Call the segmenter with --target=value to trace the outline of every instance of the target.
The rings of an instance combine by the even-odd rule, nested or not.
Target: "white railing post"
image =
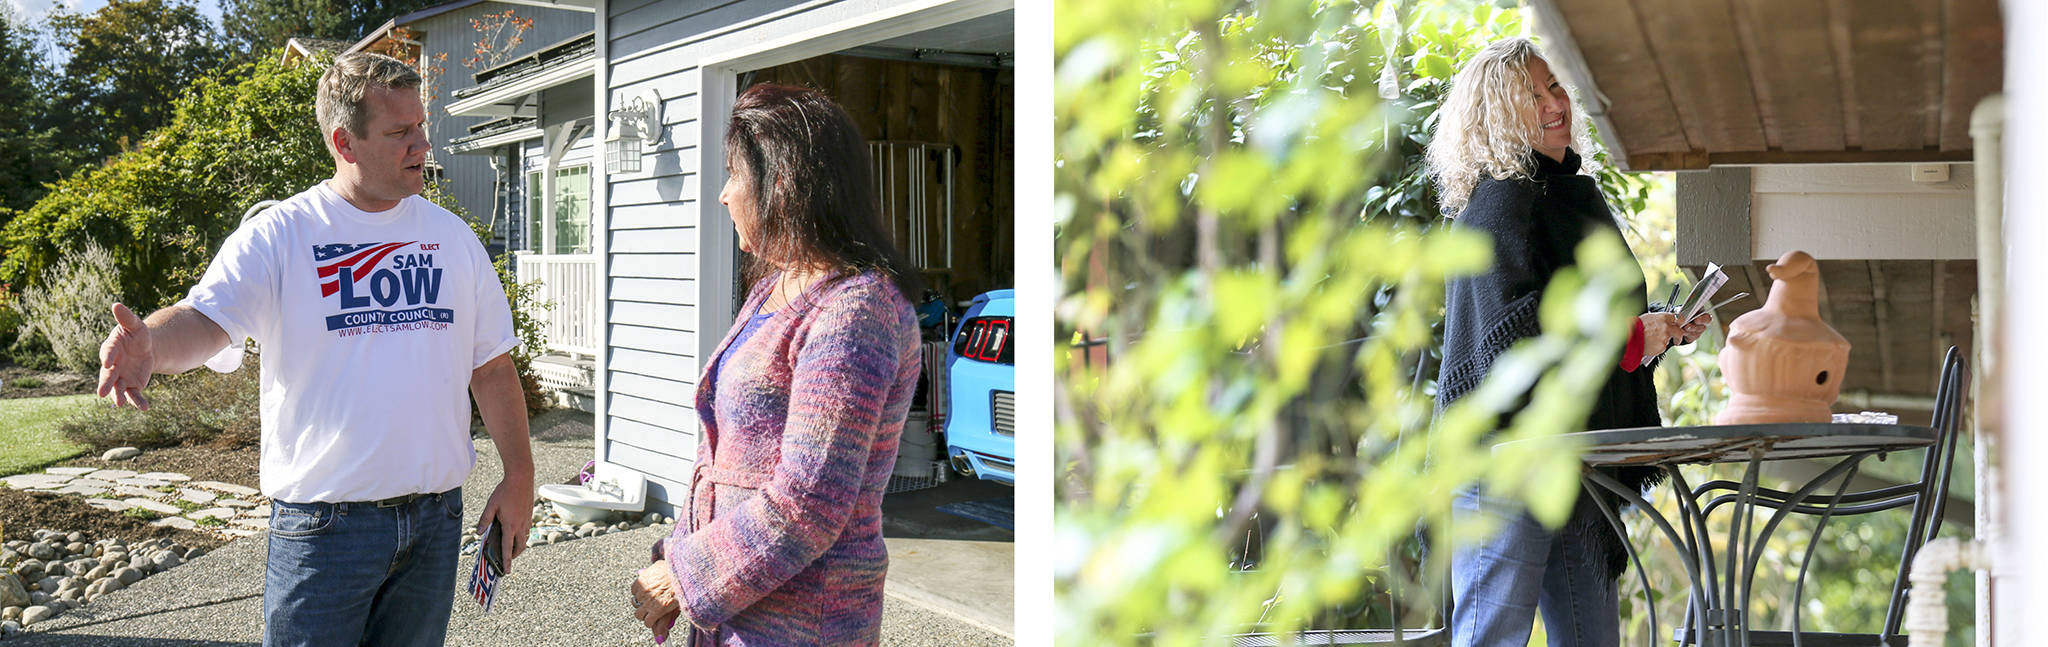
[[[592,356],[597,355],[597,302],[601,285],[596,274],[596,257],[591,254],[540,254],[528,252],[515,252],[518,269],[516,275],[521,283],[541,282],[534,295],[535,305],[551,302],[555,305],[539,315],[546,329],[548,350],[570,354]]]

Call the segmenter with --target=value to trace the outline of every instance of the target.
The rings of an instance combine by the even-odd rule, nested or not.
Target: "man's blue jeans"
[[[443,644],[453,603],[462,520],[460,488],[397,506],[380,508],[371,503],[296,503],[272,501],[264,599],[266,647],[357,646],[437,646]]]
[[[1613,532],[1591,499],[1583,491],[1566,525],[1553,532],[1529,515],[1520,504],[1467,491],[1460,494],[1454,504],[1454,523],[1485,517],[1494,519],[1499,531],[1491,539],[1455,552],[1452,563],[1453,607],[1450,626],[1453,646],[1526,646],[1539,606],[1544,619],[1548,644],[1554,647],[1612,647],[1620,644],[1616,581],[1606,575],[1606,561],[1591,533]]]

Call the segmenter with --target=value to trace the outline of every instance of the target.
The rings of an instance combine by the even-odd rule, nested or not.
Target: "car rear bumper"
[[[973,474],[979,479],[995,481],[1014,486],[1014,465],[1011,460],[954,446],[949,448],[949,453],[953,466],[959,471]]]

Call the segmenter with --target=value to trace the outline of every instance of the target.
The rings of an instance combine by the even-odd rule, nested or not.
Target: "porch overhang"
[[[449,105],[450,114],[457,116],[481,116],[500,117],[509,116],[532,117],[538,114],[538,94],[549,89],[593,78],[595,73],[595,54],[584,57],[579,65],[562,67],[519,79],[500,85],[480,88],[480,91],[459,99]]]
[[[446,147],[452,154],[488,154],[497,147],[543,138],[545,133],[534,118],[510,117],[479,125],[469,136],[451,141]]]
[[[1784,2],[1777,0],[1528,0],[1534,32],[1558,74],[1573,86],[1614,162],[1625,171],[1695,170],[1722,165],[1968,161],[1973,145],[1968,131],[1971,112],[1982,98],[2000,90],[2004,66],[2003,28],[1998,0],[1903,0],[1895,2]]]
[[[447,106],[452,116],[533,117],[538,113],[539,95],[548,90],[579,82],[588,84],[595,74],[597,58],[593,32],[581,35],[475,74],[478,85],[457,91],[454,100]]]

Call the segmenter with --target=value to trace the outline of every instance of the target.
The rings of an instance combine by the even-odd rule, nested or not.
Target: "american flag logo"
[[[313,251],[323,298],[334,295],[339,289],[338,273],[344,268],[353,268],[352,281],[364,280],[382,259],[401,248],[418,241],[409,241],[398,243],[337,243],[313,246]]]

